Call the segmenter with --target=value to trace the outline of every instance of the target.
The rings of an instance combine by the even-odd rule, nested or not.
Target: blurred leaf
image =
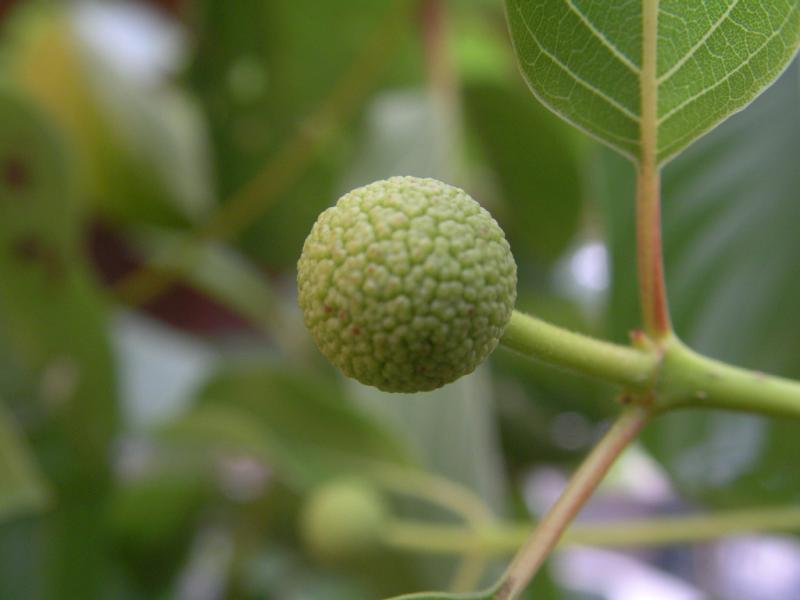
[[[279,311],[280,305],[268,282],[266,275],[262,273],[246,258],[230,247],[222,243],[199,239],[187,234],[152,229],[138,233],[137,240],[142,249],[150,255],[149,264],[160,270],[176,273],[181,278],[230,308],[267,332],[281,330]]]
[[[278,160],[287,140],[305,131],[314,136],[321,124],[308,118],[326,105],[326,118],[335,101],[337,112],[361,101],[362,89],[341,89],[341,79],[388,14],[397,30],[387,37],[378,52],[385,52],[392,81],[409,79],[407,64],[416,59],[405,42],[404,33],[410,26],[405,3],[356,0],[345,3],[310,3],[287,0],[235,4],[222,0],[203,0],[193,5],[193,23],[198,35],[198,47],[190,76],[210,121],[219,176],[219,197],[230,198],[268,162]],[[353,127],[342,127],[334,141],[325,145],[324,151],[303,157],[303,175],[276,196],[266,213],[251,226],[244,237],[247,249],[271,267],[294,266],[303,242],[317,215],[339,197],[339,174],[349,158]],[[353,88],[370,84],[366,73],[361,80],[351,81]],[[409,55],[404,61],[392,60],[401,48]],[[324,51],[320,53],[320,40],[324,40]]]
[[[778,0],[763,0],[755,5],[746,3],[714,4],[668,0],[652,3],[633,2],[617,5],[612,2],[525,2],[521,0],[506,0],[508,20],[523,74],[537,97],[562,117],[635,161],[640,157],[641,128],[653,128],[658,163],[663,163],[736,111],[744,107],[780,74],[797,50],[800,39],[800,4]],[[652,40],[655,63],[650,81],[642,57]],[[646,90],[653,101],[652,122],[643,106]],[[644,8],[653,6],[652,34]]]
[[[150,551],[164,546],[166,541],[178,536],[181,530],[188,530],[187,523],[191,522],[194,512],[200,505],[210,485],[198,474],[184,468],[180,470],[170,469],[162,469],[131,481],[121,483],[115,490],[112,500],[110,514],[112,532],[126,544],[145,547]]]
[[[45,474],[54,487],[57,502],[45,525],[57,534],[47,548],[47,581],[52,598],[83,597],[97,589],[106,559],[96,515],[102,504],[107,483],[109,448],[117,423],[114,368],[106,331],[105,305],[89,274],[79,241],[84,221],[75,200],[73,183],[68,173],[68,157],[48,121],[25,99],[4,86],[0,91],[0,330],[3,344],[14,357],[14,363],[31,376],[25,387],[8,390],[7,401],[26,422],[28,434]],[[0,582],[9,575],[1,573]]]
[[[240,367],[221,372],[199,393],[197,406],[166,432],[174,438],[230,451],[250,453],[274,468],[288,481],[301,488],[313,485],[335,475],[357,470],[364,460],[408,464],[408,454],[402,442],[352,405],[333,381],[312,377],[305,373],[278,367]]]
[[[0,327],[21,363],[42,371],[41,390],[41,409],[63,419],[57,426],[72,429],[70,445],[81,454],[74,466],[98,465],[105,463],[105,450],[115,419],[113,368],[105,328],[105,308],[86,268],[79,243],[82,222],[66,170],[66,157],[61,151],[61,146],[39,114],[29,108],[25,100],[6,90],[0,90],[0,110],[3,126],[0,130],[0,165],[3,175],[0,187]],[[53,461],[61,463],[65,457],[50,456]]]
[[[504,6],[495,0],[463,0],[448,6],[450,23],[455,35],[451,43],[456,72],[462,81],[469,85],[476,83],[502,83],[519,80],[519,75],[515,60],[506,32]]]
[[[204,503],[211,495],[211,483],[193,465],[181,464],[179,469],[171,465],[161,465],[152,471],[128,481],[121,482],[115,489],[109,501],[109,514],[108,529],[118,550],[125,559],[126,565],[135,572],[138,582],[145,585],[151,592],[169,583],[184,561],[187,549],[194,535],[199,513]]]
[[[495,84],[471,84],[464,89],[467,122],[474,133],[504,201],[504,217],[501,221],[511,242],[514,253],[520,263],[552,261],[563,253],[578,229],[583,203],[579,157],[569,127],[561,123],[548,111],[530,100],[524,90]]]
[[[48,499],[48,490],[41,476],[11,415],[6,410],[0,403],[0,520],[10,519],[26,513],[43,509]]]
[[[800,377],[800,322],[797,318],[800,294],[797,266],[800,249],[797,225],[800,221],[800,170],[796,167],[800,149],[800,96],[796,70],[791,70],[747,110],[724,125],[673,163],[664,174],[664,234],[668,285],[676,330],[692,347],[720,359],[747,367],[793,377]],[[645,432],[647,444],[685,494],[722,504],[738,504],[792,501],[800,498],[800,485],[792,457],[800,453],[800,439],[795,421],[701,411],[686,411],[664,417]],[[632,178],[629,167],[609,158],[603,193],[608,215],[613,267],[611,317],[618,340],[635,324],[636,307]],[[618,199],[629,198],[627,206]]]
[[[52,116],[78,154],[82,189],[103,212],[116,218],[167,224],[185,223],[203,217],[212,206],[213,195],[208,144],[202,120],[186,96],[164,80],[144,80],[111,56],[97,42],[86,37],[85,32],[125,23],[129,36],[148,35],[148,30],[141,31],[143,19],[130,19],[131,13],[142,8],[82,5],[75,9],[37,3],[15,15],[5,51],[11,77],[41,106]]]

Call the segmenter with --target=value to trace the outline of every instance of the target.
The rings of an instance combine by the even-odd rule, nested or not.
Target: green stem
[[[668,408],[700,408],[710,407],[794,417],[800,417],[800,382],[732,366],[696,353],[672,336],[665,344],[660,376],[656,388],[659,405]]]
[[[388,491],[404,496],[418,499],[448,510],[462,519],[473,527],[483,526],[493,521],[492,512],[479,496],[467,488],[446,478],[424,471],[392,465],[386,463],[365,460],[361,463],[366,474],[378,485]]]
[[[514,311],[501,341],[505,346],[542,361],[621,385],[655,402],[655,408],[660,411],[676,408],[712,408],[785,416],[800,417],[800,382],[732,366],[696,353],[671,334],[661,341],[659,347],[648,350],[614,344],[565,330],[536,318]]]
[[[610,343],[566,330],[531,316],[514,311],[501,341],[507,347],[545,362],[622,385],[636,390],[645,391],[650,387],[659,364],[660,357],[655,353]]]
[[[575,524],[567,529],[558,546],[599,546],[613,548],[647,547],[673,545],[709,541],[729,536],[751,533],[800,531],[800,507],[791,506],[727,511],[710,515],[680,516],[591,524]],[[475,549],[493,556],[509,554],[521,545],[529,534],[531,525],[527,523],[503,523],[479,529],[472,529],[459,526],[397,520],[389,526],[385,533],[384,544],[395,549],[419,553],[454,555]]]
[[[557,501],[536,526],[528,540],[516,556],[501,580],[500,585],[492,600],[513,600],[519,597],[557,543],[562,534],[589,498],[617,458],[638,434],[648,421],[651,414],[650,410],[640,406],[632,406],[621,414],[610,429],[586,458],[572,477]]]

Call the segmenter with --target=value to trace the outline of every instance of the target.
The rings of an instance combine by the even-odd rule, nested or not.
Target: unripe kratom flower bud
[[[516,298],[516,265],[502,230],[491,215],[461,189],[430,179],[395,177],[353,190],[320,215],[307,238],[298,265],[298,295],[305,322],[321,352],[347,375],[388,392],[415,392],[435,389],[472,371],[495,348],[510,317]]]
[[[389,516],[388,508],[376,490],[366,483],[358,480],[341,479],[330,482],[313,491],[304,506],[301,515],[301,536],[309,551],[320,560],[324,562],[333,562],[359,557],[377,546]]]

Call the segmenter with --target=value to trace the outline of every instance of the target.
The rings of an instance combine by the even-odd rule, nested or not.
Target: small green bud
[[[322,353],[347,375],[391,393],[433,390],[474,370],[495,348],[510,317],[516,298],[516,265],[502,230],[490,214],[460,189],[429,178],[395,177],[353,190],[320,215],[305,243],[298,265],[298,299],[307,326]]]
[[[314,491],[302,510],[301,519],[301,535],[310,552],[324,562],[332,562],[360,556],[376,546],[389,514],[381,496],[368,484],[355,480],[339,480],[327,484]]]

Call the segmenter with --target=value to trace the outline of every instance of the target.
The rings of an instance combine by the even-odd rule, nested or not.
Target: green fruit
[[[516,265],[502,230],[486,210],[461,190],[435,180],[410,177],[395,177],[351,191],[320,215],[305,243],[298,265],[298,295],[305,322],[322,353],[347,375],[388,392],[415,392],[435,389],[470,372],[495,348],[510,317],[516,298]]]
[[[339,480],[326,484],[314,492],[304,507],[301,516],[301,532],[303,540],[313,555],[325,562],[329,562],[356,557],[374,548],[377,544],[388,517],[388,512],[382,499],[372,487],[362,482],[354,480]]]

